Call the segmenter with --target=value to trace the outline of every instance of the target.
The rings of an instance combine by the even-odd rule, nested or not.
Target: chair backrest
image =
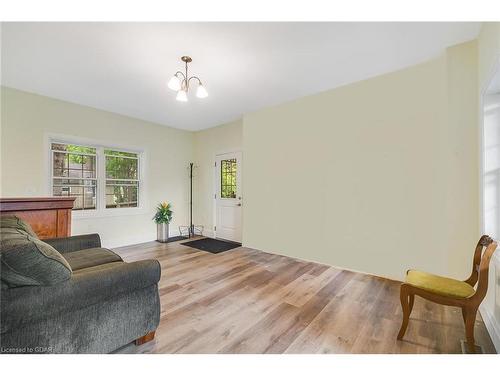
[[[465,281],[474,287],[478,283],[476,290],[476,292],[472,298],[482,300],[486,294],[488,286],[488,275],[491,258],[497,247],[497,243],[490,237],[486,235],[483,235],[478,242],[474,254],[471,276]],[[487,249],[483,251],[484,247]]]
[[[481,260],[483,247],[487,246],[494,241],[487,235],[483,235],[479,240],[476,246],[473,259],[472,270],[470,277],[465,281],[473,287],[475,286],[478,280],[479,274],[479,267]]]

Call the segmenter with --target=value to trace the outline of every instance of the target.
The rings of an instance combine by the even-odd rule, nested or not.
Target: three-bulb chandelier
[[[208,96],[208,94],[200,79],[196,76],[189,77],[188,72],[188,63],[192,62],[192,58],[188,56],[182,56],[181,59],[185,64],[185,73],[178,71],[175,73],[173,77],[169,80],[168,85],[169,88],[177,92],[176,100],[184,102],[187,102],[188,100],[187,94],[189,90],[191,80],[195,80],[199,83],[196,92],[196,96],[199,98],[204,98]]]

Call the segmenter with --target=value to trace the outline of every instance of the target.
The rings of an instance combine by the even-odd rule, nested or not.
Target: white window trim
[[[46,165],[47,186],[46,189],[49,196],[53,195],[52,162],[53,164],[51,145],[53,143],[64,143],[92,147],[96,147],[97,182],[96,209],[92,210],[78,210],[72,211],[72,218],[77,220],[80,219],[90,219],[102,217],[111,217],[147,214],[147,182],[145,176],[146,154],[145,150],[140,148],[128,145],[110,143],[98,140],[50,133],[45,135]],[[117,151],[129,152],[138,154],[139,190],[138,203],[138,207],[110,208],[106,208],[105,195],[106,178],[105,171],[105,162],[104,149],[111,149]]]

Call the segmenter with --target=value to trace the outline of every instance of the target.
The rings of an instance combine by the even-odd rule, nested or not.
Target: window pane
[[[88,156],[84,155],[67,153],[53,152],[53,177],[59,177],[96,178],[96,156]]]
[[[116,156],[106,156],[106,178],[113,179],[138,179],[138,159],[134,158],[128,158]]]
[[[68,155],[64,153],[54,152],[53,155],[53,175],[56,176],[67,176],[68,160]]]
[[[96,204],[97,183],[96,179],[97,175],[96,148],[92,147],[74,145],[57,143],[52,143],[51,148],[53,151],[53,196],[75,196],[74,210],[96,209]]]
[[[236,183],[236,159],[230,159],[226,160],[221,160],[221,198],[236,198],[236,192],[237,188]]]
[[[74,210],[79,210],[96,209],[96,180],[91,181],[82,179],[53,179],[53,196],[71,196],[76,198],[74,204]]]
[[[92,147],[74,145],[68,144],[52,143],[52,150],[66,151],[71,152],[77,153],[92,154],[96,154],[96,148]]]
[[[138,156],[138,154],[134,153],[120,151],[110,150],[109,149],[104,151],[105,155],[110,155],[121,156],[137,158]]]
[[[137,181],[119,181],[107,180],[106,185],[106,208],[138,207],[138,192],[139,186]]]
[[[138,154],[129,152],[106,149],[104,150],[106,166],[106,208],[138,207],[139,175],[139,167]]]

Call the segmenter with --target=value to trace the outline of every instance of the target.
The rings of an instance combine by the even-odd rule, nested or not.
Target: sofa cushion
[[[66,260],[53,247],[30,235],[25,230],[13,227],[6,227],[2,226],[0,229],[0,241],[1,279],[10,287],[33,285],[43,286],[56,284],[67,280],[71,277],[72,269]]]
[[[63,238],[55,238],[43,240],[47,243],[52,246],[63,255],[70,252],[93,248],[100,248],[101,244],[99,235],[94,233],[95,234],[79,235]]]
[[[113,262],[83,269],[74,272],[70,280],[59,285],[41,287],[11,288],[4,290],[0,294],[0,304],[1,308],[0,321],[0,332],[4,333],[20,326],[25,326],[37,321],[48,319],[56,320],[62,315],[66,315],[86,307],[98,304],[116,298],[121,295],[125,298],[127,294],[158,283],[161,273],[161,268],[158,260],[143,260],[131,263],[119,262]],[[93,339],[95,334],[89,331],[89,339]],[[96,320],[94,328],[99,326],[100,320]],[[118,320],[115,324],[120,324]]]
[[[29,224],[21,219],[14,215],[1,215],[0,218],[0,227],[5,228],[12,228],[20,230],[25,232],[29,235],[33,237],[38,238],[38,237],[33,230]]]
[[[92,248],[66,253],[62,254],[71,267],[73,271],[96,266],[108,263],[117,262],[123,261],[122,258],[113,252],[107,249],[101,248]]]

